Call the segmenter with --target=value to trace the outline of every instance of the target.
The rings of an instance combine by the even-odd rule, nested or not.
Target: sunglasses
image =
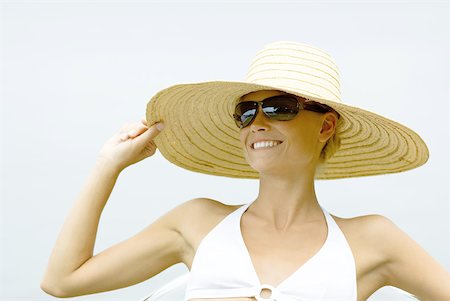
[[[339,117],[339,114],[329,106],[312,101],[306,102],[306,99],[293,95],[277,95],[265,99],[261,101],[246,101],[238,103],[235,108],[235,112],[233,115],[236,125],[241,129],[250,125],[258,114],[259,108],[261,106],[263,112],[269,119],[279,121],[288,121],[293,119],[297,115],[300,110],[307,110],[321,113],[325,113],[331,111],[335,112]]]

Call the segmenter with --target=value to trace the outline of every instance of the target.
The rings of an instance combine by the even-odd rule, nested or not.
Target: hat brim
[[[316,174],[315,179],[335,179],[394,173],[409,170],[422,165],[428,160],[429,154],[425,143],[418,134],[407,127],[389,119],[369,111],[334,101],[314,97],[284,88],[245,82],[221,81],[203,82],[173,85],[156,93],[148,103],[146,115],[148,124],[151,125],[159,121],[164,122],[165,128],[154,140],[161,154],[169,161],[183,168],[200,173],[237,178],[259,178],[259,173],[246,162],[239,136],[239,130],[234,123],[233,116],[235,102],[242,96],[248,93],[261,90],[280,90],[326,104],[336,110],[340,115],[342,120],[336,131],[341,140],[341,146]]]

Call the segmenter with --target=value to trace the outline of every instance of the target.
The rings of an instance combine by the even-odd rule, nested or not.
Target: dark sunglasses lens
[[[266,115],[275,120],[285,121],[293,119],[298,113],[299,109],[298,105],[298,101],[296,98],[289,96],[275,96],[267,99],[263,101],[263,111]]]
[[[235,116],[234,114],[236,124],[240,127],[244,127],[251,123],[256,114],[257,108],[258,107],[257,103],[253,102],[242,102],[237,105],[235,109]]]

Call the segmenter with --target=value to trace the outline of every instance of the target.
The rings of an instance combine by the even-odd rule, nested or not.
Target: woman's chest
[[[294,232],[281,234],[272,232],[262,227],[249,227],[243,219],[241,231],[243,246],[242,252],[246,252],[250,265],[245,264],[246,268],[253,270],[260,282],[270,284],[276,287],[285,280],[302,269],[303,265],[310,262],[321,250],[326,242],[328,233],[326,225],[322,226],[312,224]],[[345,237],[346,242],[350,248],[356,272],[358,300],[364,300],[382,286],[383,280],[379,271],[380,259],[375,250],[368,247],[370,238],[360,232],[365,228],[361,226],[363,216],[356,222],[352,219],[344,219],[333,217]],[[191,246],[190,251],[186,254],[184,262],[190,270],[197,250],[197,249],[205,235],[214,227],[214,220],[208,226],[192,231],[189,241]],[[219,299],[206,299],[210,301],[254,301],[256,298],[221,298]],[[228,258],[225,251],[223,260],[228,262],[234,258]],[[206,300],[202,298],[190,300],[195,301]]]

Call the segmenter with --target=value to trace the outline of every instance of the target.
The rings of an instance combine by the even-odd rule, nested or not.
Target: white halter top
[[[220,222],[202,239],[194,257],[186,290],[184,301],[196,298],[216,298],[253,297],[257,300],[276,301],[357,301],[357,288],[355,262],[352,252],[344,235],[334,220],[325,209],[321,207],[326,219],[328,231],[326,241],[318,252],[276,287],[260,282],[247,248],[243,239],[240,224],[241,216],[252,203],[248,203],[240,207],[227,216]],[[270,297],[264,297],[260,294],[264,288],[271,290]]]

